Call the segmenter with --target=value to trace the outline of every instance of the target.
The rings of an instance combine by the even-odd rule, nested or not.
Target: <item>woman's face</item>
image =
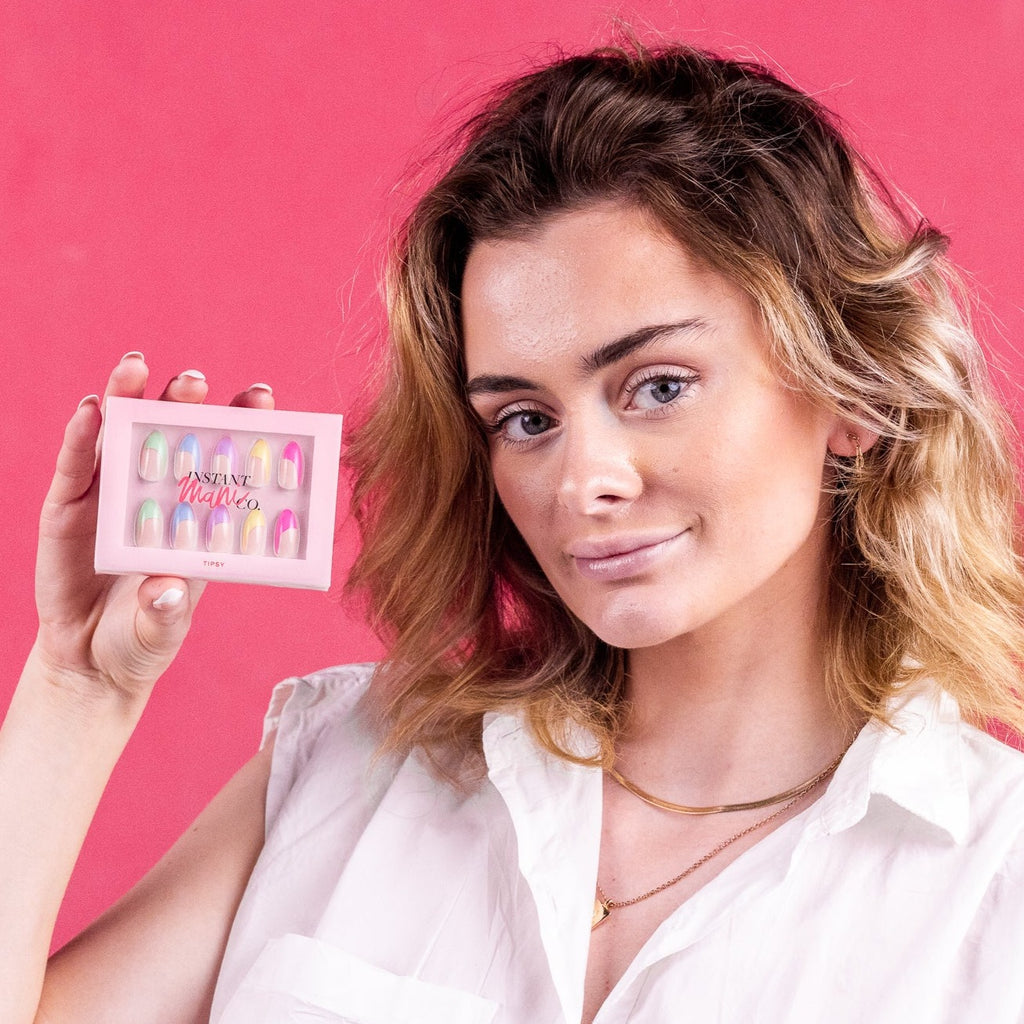
[[[821,486],[827,447],[844,427],[781,381],[768,362],[768,349],[757,311],[745,293],[716,273],[700,267],[640,211],[607,202],[553,217],[524,238],[479,243],[472,249],[465,272],[462,301],[468,388],[472,404],[489,435],[493,475],[501,502],[566,605],[606,642],[626,649],[654,645],[719,622],[755,629],[759,616],[801,599],[820,599],[827,555],[827,503]]]

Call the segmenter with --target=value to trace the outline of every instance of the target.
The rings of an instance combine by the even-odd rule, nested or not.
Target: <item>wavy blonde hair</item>
[[[575,759],[571,730],[581,723],[602,741],[598,759],[607,763],[622,715],[626,660],[569,613],[550,586],[494,494],[485,439],[465,397],[459,302],[462,274],[471,247],[480,240],[515,236],[558,212],[609,199],[643,208],[693,255],[746,289],[761,310],[781,373],[814,400],[880,436],[862,460],[834,459],[834,537],[826,683],[837,704],[880,718],[897,687],[928,676],[954,696],[970,720],[1024,726],[1019,687],[1024,593],[1016,530],[1017,481],[1008,418],[992,393],[983,357],[965,319],[962,293],[944,257],[945,237],[901,206],[852,149],[824,107],[761,67],[682,46],[631,46],[562,58],[507,85],[462,129],[450,167],[419,201],[394,243],[387,280],[391,353],[380,369],[375,403],[347,451],[356,481],[351,505],[364,539],[349,585],[365,594],[372,622],[391,647],[376,688],[389,749],[424,748],[435,763],[455,770],[478,752],[481,715],[490,710],[519,706],[545,747]]]

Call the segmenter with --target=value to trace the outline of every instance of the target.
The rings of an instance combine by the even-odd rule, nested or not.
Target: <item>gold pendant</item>
[[[610,915],[610,908],[606,902],[601,897],[595,897],[592,914],[592,921],[591,925],[593,931]]]

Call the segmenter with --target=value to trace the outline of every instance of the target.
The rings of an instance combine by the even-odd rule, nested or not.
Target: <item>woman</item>
[[[281,684],[268,720],[268,743],[139,887],[51,963],[40,1004],[43,1020],[364,1021],[1019,1020],[1024,983],[1002,968],[1024,912],[1024,849],[1012,802],[1024,792],[1023,759],[975,727],[994,718],[1019,729],[1022,585],[1014,537],[1015,484],[1004,416],[990,396],[978,348],[961,320],[937,232],[899,212],[816,103],[758,68],[670,46],[571,57],[512,84],[470,124],[454,165],[418,204],[395,248],[389,285],[392,351],[374,408],[350,450],[365,546],[351,578],[392,647],[382,667],[352,666]],[[40,633],[2,735],[3,804],[6,877],[3,1020],[33,1020],[53,915],[92,808],[153,683],[182,640],[200,588],[177,580],[96,580],[87,566],[98,402],[88,399],[72,419],[43,518],[39,577]],[[107,393],[141,395],[146,367],[133,353],[115,370]],[[205,382],[182,374],[163,393],[168,400],[202,401]],[[258,387],[235,401],[267,406]]]

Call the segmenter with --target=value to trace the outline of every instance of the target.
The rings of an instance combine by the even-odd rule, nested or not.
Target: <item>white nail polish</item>
[[[179,374],[179,377],[187,377],[195,380],[204,381],[207,379],[202,372],[194,369],[190,369]]]
[[[88,404],[99,405],[100,403],[99,396],[95,394],[91,394],[82,398],[78,404],[79,409]]]
[[[158,608],[171,608],[176,606],[181,602],[184,597],[184,591],[177,588],[169,588],[160,595],[157,599],[153,601],[153,607]]]
[[[266,392],[269,394],[273,394],[273,390],[271,386],[265,383],[259,382],[251,384],[247,390],[261,390]]]
[[[127,353],[120,358],[122,362],[129,359],[134,358],[140,359],[141,361],[145,362],[145,358],[143,353],[136,350],[134,350]]]

